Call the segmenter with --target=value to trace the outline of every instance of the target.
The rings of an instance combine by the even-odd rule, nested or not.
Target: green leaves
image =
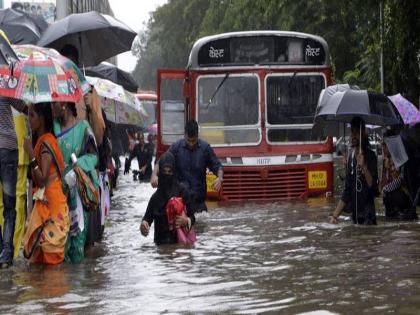
[[[349,1],[333,0],[169,0],[168,3],[158,8],[152,15],[146,31],[140,34],[140,42],[134,46],[133,51],[140,58],[134,73],[140,84],[141,88],[154,89],[156,82],[156,68],[186,68],[190,50],[194,42],[201,37],[225,32],[255,30],[279,30],[304,32],[319,35],[325,38],[329,45],[332,58],[334,81],[345,82],[380,92],[380,50],[381,46],[380,25],[380,1],[383,5],[383,42],[385,77],[385,94],[401,93],[418,105],[420,93],[420,0],[353,0]]]

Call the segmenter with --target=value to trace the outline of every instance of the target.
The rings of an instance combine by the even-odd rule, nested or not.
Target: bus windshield
[[[326,86],[325,77],[319,73],[299,74],[294,73],[285,75],[271,75],[266,78],[266,110],[268,133],[267,131],[268,142],[296,142],[313,141],[322,140],[313,137],[311,129],[319,95],[321,91]]]
[[[212,75],[200,76],[197,81],[197,93],[198,121],[201,127],[200,136],[215,145],[256,144],[260,142],[260,137],[259,88],[258,76],[251,74],[242,74],[240,75]]]

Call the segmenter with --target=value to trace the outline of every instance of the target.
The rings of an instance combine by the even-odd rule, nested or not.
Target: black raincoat
[[[191,220],[191,224],[194,224],[195,218],[191,206],[189,194],[182,185],[180,185],[176,178],[175,169],[175,158],[170,152],[166,152],[161,157],[159,161],[159,176],[158,187],[156,191],[150,199],[144,216],[142,220],[148,221],[149,227],[154,221],[155,227],[154,242],[159,245],[162,244],[169,244],[177,242],[176,230],[170,230],[166,213],[166,205],[170,198],[175,197],[182,197],[185,205],[186,205],[187,215]],[[169,176],[162,173],[164,167],[169,167],[173,169],[174,175]]]

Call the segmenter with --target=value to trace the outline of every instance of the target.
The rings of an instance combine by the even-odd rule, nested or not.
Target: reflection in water
[[[379,226],[353,226],[347,218],[338,225],[329,225],[327,218],[334,205],[325,199],[311,199],[304,202],[261,204],[248,204],[221,208],[213,204],[209,213],[199,214],[197,224],[198,240],[194,247],[171,245],[156,247],[153,242],[153,228],[148,238],[142,238],[138,230],[141,218],[153,189],[147,184],[132,183],[131,176],[124,176],[114,199],[113,208],[104,241],[90,251],[86,260],[80,265],[67,264],[57,267],[28,266],[23,259],[18,259],[11,270],[0,270],[0,313],[26,314],[31,313],[85,314],[202,313],[252,314],[259,313],[286,314],[352,314],[356,313],[377,314],[396,313],[417,314],[420,306],[420,227],[418,223],[387,223],[379,216]]]

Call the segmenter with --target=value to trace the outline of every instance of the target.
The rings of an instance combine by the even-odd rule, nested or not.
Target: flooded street
[[[150,185],[133,182],[131,176],[121,176],[119,189],[115,193],[112,210],[102,243],[90,250],[84,262],[78,265],[65,264],[58,267],[29,266],[21,256],[10,270],[0,270],[0,314],[41,314],[46,313],[67,314],[205,314],[209,313],[244,314],[266,313],[279,314],[295,314],[309,312],[313,314],[385,314],[390,313],[417,314],[420,307],[420,227],[418,223],[389,223],[384,221],[383,213],[379,213],[379,224],[375,227],[353,226],[348,219],[336,226],[328,224],[328,214],[332,211],[334,203],[322,199],[291,203],[249,204],[222,208],[210,203],[210,211],[197,217],[198,241],[194,247],[166,246],[157,249],[153,242],[153,232],[146,238],[141,236],[138,229],[149,198],[153,191]]]

